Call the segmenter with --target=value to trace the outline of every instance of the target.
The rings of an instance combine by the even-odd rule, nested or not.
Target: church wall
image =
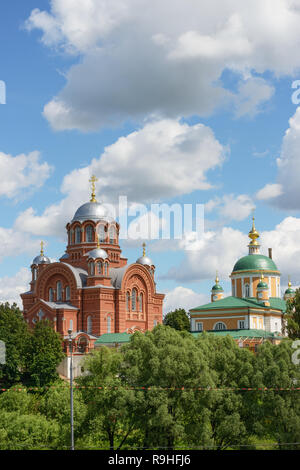
[[[234,313],[229,313],[222,315],[221,312],[214,317],[207,319],[207,313],[204,312],[202,318],[200,316],[196,318],[194,317],[192,320],[191,328],[192,326],[192,331],[197,331],[197,322],[203,322],[203,331],[209,330],[213,330],[216,323],[221,322],[225,324],[227,329],[230,330],[239,329],[239,320],[245,321],[245,326],[247,329],[247,315],[239,314],[234,315]]]

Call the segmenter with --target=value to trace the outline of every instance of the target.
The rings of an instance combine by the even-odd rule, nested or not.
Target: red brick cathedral
[[[156,292],[155,267],[150,258],[146,256],[144,244],[143,254],[135,263],[128,265],[119,245],[119,224],[108,216],[103,206],[95,199],[95,178],[92,178],[93,188],[91,200],[78,208],[71,222],[67,224],[68,243],[66,251],[58,262],[52,262],[44,253],[42,242],[40,255],[35,258],[31,266],[32,278],[29,291],[21,294],[24,317],[31,326],[42,319],[49,319],[55,328],[65,339],[70,328],[73,332],[72,337],[78,351],[85,352],[92,348],[96,339],[104,333],[118,333],[150,330],[156,325],[162,322],[162,308],[164,295]]]

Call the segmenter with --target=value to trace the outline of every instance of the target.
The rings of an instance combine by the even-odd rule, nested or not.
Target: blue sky
[[[0,52],[0,76],[7,88],[6,104],[0,104],[0,168],[1,174],[0,203],[1,209],[0,242],[0,300],[18,300],[19,293],[27,289],[31,261],[38,252],[40,240],[45,240],[47,254],[54,259],[59,258],[65,250],[64,227],[79,205],[89,199],[88,177],[94,172],[98,178],[97,195],[100,200],[114,203],[119,195],[128,194],[129,204],[146,203],[149,210],[151,202],[205,204],[206,238],[186,251],[187,243],[149,241],[147,249],[156,266],[157,290],[167,294],[165,309],[181,306],[188,308],[207,301],[217,268],[225,291],[229,292],[229,273],[236,259],[247,252],[247,234],[251,224],[251,209],[255,207],[256,225],[262,235],[262,253],[272,246],[275,260],[282,273],[282,288],[287,284],[287,276],[291,274],[294,284],[300,284],[298,262],[300,221],[299,216],[299,176],[300,112],[291,99],[293,81],[300,78],[300,34],[298,26],[300,13],[296,3],[287,0],[255,1],[255,9],[252,1],[213,1],[207,6],[193,0],[186,6],[184,0],[167,0],[162,7],[158,1],[112,0],[108,4],[102,0],[13,1],[1,5]],[[121,244],[125,254],[132,263],[140,254],[142,241]]]

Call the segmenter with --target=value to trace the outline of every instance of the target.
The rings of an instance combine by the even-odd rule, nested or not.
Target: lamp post
[[[71,434],[71,445],[70,450],[74,450],[74,434],[73,413],[73,374],[72,353],[73,348],[72,343],[72,331],[70,328],[68,331],[69,338],[69,342],[70,362],[70,409],[71,413],[70,414]]]

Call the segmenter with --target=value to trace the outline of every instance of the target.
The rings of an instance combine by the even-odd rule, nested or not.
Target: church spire
[[[44,243],[42,240],[40,244],[41,246],[40,255],[43,256],[44,256]]]
[[[248,236],[250,239],[251,240],[248,246],[249,248],[249,255],[252,254],[259,254],[260,250],[259,251],[260,245],[257,239],[261,236],[260,235],[258,231],[257,231],[255,227],[255,223],[254,210],[253,211],[252,224],[252,228],[249,233]]]
[[[95,184],[98,180],[95,175],[92,175],[92,176],[89,181],[90,182],[92,186],[92,190],[90,202],[95,203],[97,202],[95,192]]]
[[[146,255],[146,243],[144,242],[142,246],[143,246],[143,257],[147,256]]]

